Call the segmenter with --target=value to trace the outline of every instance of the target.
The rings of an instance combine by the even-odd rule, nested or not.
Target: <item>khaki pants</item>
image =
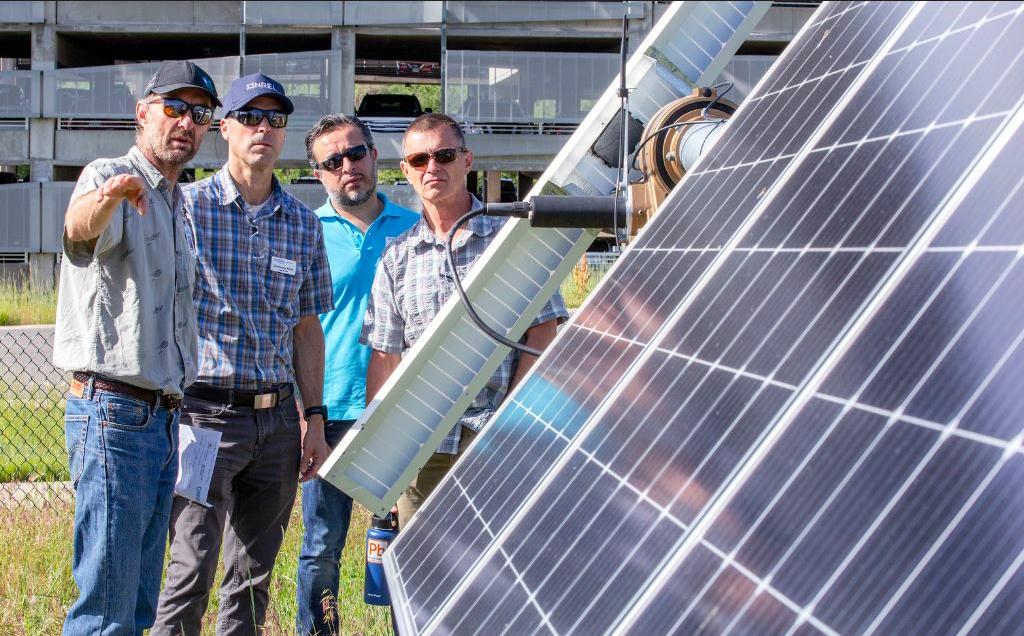
[[[461,431],[458,454],[434,453],[419,472],[413,482],[405,490],[398,501],[399,517],[399,528],[404,527],[449,471],[464,453],[478,433],[464,426]]]

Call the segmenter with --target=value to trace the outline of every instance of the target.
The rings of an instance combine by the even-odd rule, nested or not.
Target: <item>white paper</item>
[[[297,265],[296,261],[284,258],[274,256],[271,260],[271,270],[275,272],[294,276],[297,271]]]
[[[175,493],[205,506],[210,506],[207,499],[222,432],[179,424],[178,471]]]

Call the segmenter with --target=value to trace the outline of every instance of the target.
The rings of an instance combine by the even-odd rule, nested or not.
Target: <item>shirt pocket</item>
[[[266,285],[267,297],[271,307],[275,310],[282,319],[290,322],[296,320],[299,308],[299,300],[298,296],[302,281],[306,278],[309,266],[297,253],[279,249],[270,249],[266,273]]]

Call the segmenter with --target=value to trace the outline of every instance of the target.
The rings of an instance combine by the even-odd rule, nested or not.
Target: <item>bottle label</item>
[[[367,550],[366,559],[367,563],[381,563],[383,555],[389,544],[389,542],[371,538],[367,538]]]

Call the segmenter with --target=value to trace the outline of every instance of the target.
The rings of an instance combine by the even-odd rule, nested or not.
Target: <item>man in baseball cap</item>
[[[134,146],[122,157],[92,161],[81,173],[65,218],[53,364],[72,373],[64,417],[71,478],[76,492],[72,572],[80,594],[66,615],[64,634],[139,634],[153,624],[178,464],[175,455],[181,400],[185,389],[196,379],[198,353],[193,292],[195,259],[177,177],[198,150],[218,103],[214,84],[203,70],[188,62],[167,62],[157,71],[135,109],[137,132]]]
[[[270,577],[296,495],[296,481],[312,479],[330,451],[325,441],[323,400],[324,338],[318,315],[334,308],[332,283],[320,221],[310,209],[282,188],[274,174],[275,163],[284,145],[288,116],[294,108],[280,83],[261,73],[235,79],[225,97],[220,133],[228,145],[228,161],[215,175],[184,188],[184,204],[194,224],[198,265],[195,294],[199,355],[198,381],[185,392],[182,422],[219,433],[221,440],[205,505],[176,494],[171,515],[170,561],[152,635],[198,634],[214,580],[222,540],[225,570],[219,593],[218,633],[261,634],[269,598]],[[296,402],[297,394],[306,408],[302,425]]]
[[[211,98],[213,106],[221,106],[213,80],[202,68],[189,61],[169,61],[164,62],[148,83],[143,94],[147,96],[151,94],[163,95],[180,89],[195,88],[205,93]]]

